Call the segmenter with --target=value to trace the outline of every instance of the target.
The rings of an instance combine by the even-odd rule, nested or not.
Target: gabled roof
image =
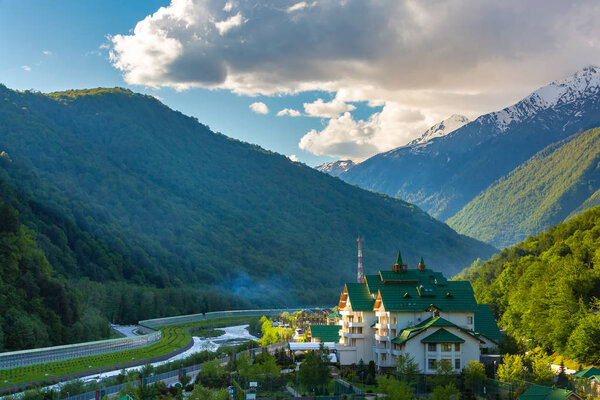
[[[431,317],[414,326],[404,329],[396,338],[392,339],[392,343],[401,344],[411,339],[425,330],[430,327],[456,327],[456,325],[451,322],[444,319],[440,317]]]
[[[365,275],[364,280],[366,283],[368,287],[370,293],[376,295],[379,289],[379,288],[383,286],[380,276],[377,274],[375,275]]]
[[[337,310],[331,313],[332,314],[327,315],[327,318],[340,318],[340,315]]]
[[[455,335],[448,331],[443,328],[440,328],[430,335],[421,340],[422,343],[464,343],[465,340]]]
[[[518,396],[517,400],[556,400],[577,399],[581,398],[573,392],[565,389],[554,389],[550,387],[540,386],[535,385],[528,390],[522,394]]]
[[[347,291],[351,306],[353,311],[373,311],[374,300],[371,295],[366,284],[362,283],[346,283],[345,287]]]
[[[310,325],[309,328],[312,338],[319,338],[323,342],[333,342],[337,343],[340,339],[340,335],[339,332],[342,326],[338,325]]]
[[[503,340],[502,334],[499,329],[497,325],[489,305],[483,304],[477,304],[474,320],[474,331],[479,334],[483,335],[497,343],[501,343]]]
[[[442,311],[475,311],[477,305],[470,282],[464,281],[448,281],[443,286],[433,284],[426,282],[428,290],[421,290],[421,285],[413,282],[406,282],[390,284],[386,283],[379,288],[379,293],[386,311],[422,311],[433,306]]]
[[[583,378],[591,378],[591,377],[600,375],[600,369],[599,369],[595,367],[590,367],[585,369],[584,369],[573,374],[574,377]]]

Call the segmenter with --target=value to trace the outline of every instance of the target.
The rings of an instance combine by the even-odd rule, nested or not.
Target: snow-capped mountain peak
[[[438,137],[444,136],[452,132],[466,124],[470,122],[468,118],[464,116],[455,114],[448,118],[432,126],[419,137],[410,142],[407,146],[413,146],[427,142],[432,139]]]
[[[337,176],[347,171],[354,166],[358,164],[351,160],[338,160],[331,162],[322,164],[315,167],[315,169],[333,176]]]
[[[514,105],[497,112],[489,114],[485,119],[495,119],[498,127],[501,131],[505,131],[512,122],[520,121],[542,110],[551,108],[560,105],[574,103],[593,95],[597,95],[600,91],[600,68],[595,66],[589,66],[580,70],[564,79],[553,82],[546,86],[542,87],[535,91],[525,98]]]

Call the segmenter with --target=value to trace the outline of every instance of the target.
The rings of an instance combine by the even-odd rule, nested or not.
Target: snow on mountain
[[[444,136],[452,132],[466,124],[470,122],[468,118],[464,116],[455,114],[448,118],[432,126],[419,137],[411,142],[406,146],[412,146],[424,143],[434,138]]]
[[[327,173],[333,176],[337,176],[347,171],[354,166],[358,164],[350,160],[337,160],[337,161],[321,164],[314,168],[322,172]]]
[[[564,79],[556,81],[535,91],[524,99],[515,104],[500,111],[496,112],[481,117],[476,120],[483,124],[494,120],[500,131],[504,132],[511,123],[520,121],[542,110],[572,103],[583,101],[591,96],[597,95],[600,91],[600,68],[595,66],[589,66]]]

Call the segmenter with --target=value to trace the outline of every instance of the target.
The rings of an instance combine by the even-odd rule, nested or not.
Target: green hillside
[[[507,249],[478,267],[468,269],[460,278],[471,280],[478,302],[490,304],[501,326],[506,329],[508,334],[518,339],[529,339],[526,346],[533,348],[538,345],[550,351],[555,351],[584,363],[600,363],[600,304],[600,223],[600,207],[596,207],[562,224]]]
[[[448,224],[459,232],[480,239],[500,248],[510,245],[548,228],[599,203],[596,191],[600,189],[600,127],[579,134],[547,147],[504,177],[494,183],[466,205],[462,210],[448,220]]]
[[[90,286],[105,292],[107,286],[123,284],[159,290],[194,290],[206,293],[208,289],[230,294],[226,302],[210,294],[201,302],[187,302],[179,308],[214,309],[240,304],[240,297],[255,305],[326,303],[335,301],[341,283],[356,276],[356,234],[365,237],[364,261],[367,272],[380,268],[399,247],[415,265],[422,254],[431,266],[452,275],[477,257],[488,258],[496,249],[459,234],[409,203],[359,189],[283,156],[211,131],[208,127],[163,105],[157,99],[121,89],[99,89],[48,94],[12,91],[0,85],[0,151],[6,152],[0,169],[8,182],[34,201],[35,206],[69,222],[104,248],[97,253],[86,244],[44,231],[38,242],[56,271],[88,291]],[[69,247],[76,258],[69,260],[54,248]],[[157,303],[146,290],[135,302]],[[115,320],[126,319],[117,309]]]

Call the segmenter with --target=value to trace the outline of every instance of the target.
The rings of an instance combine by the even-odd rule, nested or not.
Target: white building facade
[[[481,353],[497,346],[501,339],[501,335],[488,306],[477,304],[470,283],[462,281],[447,281],[442,274],[426,269],[423,258],[416,269],[409,269],[403,264],[400,254],[391,271],[381,271],[375,275],[366,275],[362,283],[347,283],[340,297],[339,310],[341,317],[340,341],[336,345],[341,365],[346,366],[359,363],[361,359],[366,363],[373,360],[380,369],[396,367],[398,356],[409,354],[418,364],[423,373],[434,373],[438,362],[443,360],[460,372],[471,359],[479,361]]]

